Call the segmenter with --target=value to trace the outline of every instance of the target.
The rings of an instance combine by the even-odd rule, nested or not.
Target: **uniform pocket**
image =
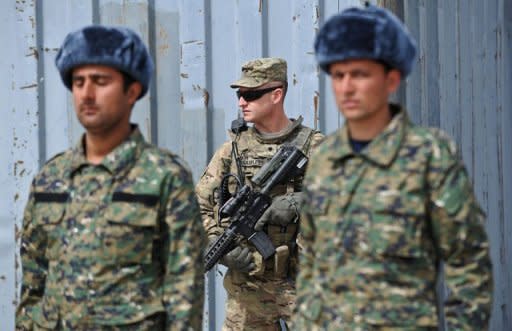
[[[34,323],[34,330],[42,330],[40,329],[49,330],[56,330],[59,318],[57,308],[54,304],[53,306],[47,301],[46,297],[44,297],[33,307],[31,316]]]
[[[416,196],[409,195],[399,192],[397,192],[378,197],[380,202],[374,210],[368,236],[369,242],[374,253],[378,255],[384,255],[408,258],[416,258],[423,257],[425,254],[422,244],[422,237],[426,230],[426,224],[424,214],[425,208],[421,199]]]
[[[341,235],[340,229],[339,215],[336,215],[336,211],[334,210],[336,206],[327,195],[322,195],[318,194],[310,200],[307,212],[311,215],[315,232],[312,250],[314,256],[312,268],[315,272],[325,276],[337,268],[338,264],[338,260],[342,252],[339,245],[333,243],[333,234]]]
[[[324,296],[323,298],[318,295],[313,295],[304,301],[304,303],[299,306],[299,314],[300,312],[299,322],[303,325],[300,325],[300,330],[346,330],[351,329],[349,325],[342,315],[344,314],[339,308],[339,303],[329,302]]]
[[[38,202],[36,199],[35,209],[33,214],[35,223],[40,227],[45,234],[47,238],[46,253],[45,251],[46,256],[49,260],[53,260],[60,256],[61,241],[65,236],[62,222],[64,218],[65,208],[66,204],[59,202]]]
[[[114,201],[108,208],[105,215],[106,223],[102,233],[102,243],[105,259],[120,264],[142,264],[151,263],[152,258],[153,242],[158,239],[158,213],[157,208],[153,208],[141,203],[121,201]]]

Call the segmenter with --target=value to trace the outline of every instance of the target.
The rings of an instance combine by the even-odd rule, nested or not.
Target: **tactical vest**
[[[237,147],[239,155],[239,162],[243,171],[245,179],[245,184],[252,186],[251,179],[266,162],[276,153],[280,146],[286,143],[293,145],[302,151],[305,155],[309,156],[311,142],[313,138],[315,131],[300,124],[301,119],[298,119],[293,128],[289,133],[277,138],[269,139],[265,139],[258,134],[254,128],[250,128],[246,131],[242,132],[237,140]],[[257,269],[254,274],[260,276],[264,275],[274,278],[282,278],[288,276],[295,277],[298,262],[297,257],[296,237],[298,230],[298,224],[292,220],[286,227],[268,224],[264,229],[270,238],[276,250],[276,255],[264,262],[257,252],[255,254]],[[303,175],[300,175],[284,184],[276,186],[271,192],[272,197],[292,192],[300,192],[302,188]],[[236,159],[231,158],[230,173],[237,173]],[[235,139],[234,134],[231,139]]]

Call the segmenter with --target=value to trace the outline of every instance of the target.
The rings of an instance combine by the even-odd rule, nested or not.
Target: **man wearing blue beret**
[[[204,286],[202,260],[205,237],[190,172],[178,156],[147,143],[136,125],[130,123],[130,115],[135,102],[147,92],[153,69],[153,62],[140,38],[128,28],[93,25],[69,34],[57,54],[56,64],[64,84],[72,93],[77,118],[86,131],[76,146],[50,159],[33,180],[24,216],[21,237],[21,255],[23,271],[21,297],[16,316],[16,330],[197,330],[201,328]]]
[[[412,69],[416,53],[415,42],[398,19],[388,11],[374,6],[363,8],[350,8],[330,18],[322,27],[315,41],[315,53],[320,66],[330,76],[337,105],[345,120],[345,126],[327,138],[312,155],[304,183],[304,203],[301,216],[302,247],[297,284],[297,308],[295,318],[295,330],[436,330],[439,324],[435,283],[440,263],[444,260],[447,295],[443,303],[448,330],[487,330],[492,300],[492,269],[484,223],[485,217],[475,197],[470,180],[453,141],[439,129],[423,128],[413,124],[402,107],[388,102],[389,97]]]

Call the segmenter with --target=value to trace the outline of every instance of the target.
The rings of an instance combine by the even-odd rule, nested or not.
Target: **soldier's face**
[[[248,88],[240,87],[237,93],[239,102],[239,106],[243,114],[243,117],[245,121],[256,124],[261,124],[273,117],[274,106],[279,102],[279,98],[281,98],[283,93],[281,84],[272,84],[256,88]],[[243,96],[247,93],[247,98]]]
[[[381,113],[387,111],[388,98],[391,93],[395,92],[399,85],[400,81],[400,73],[395,70],[386,71],[383,65],[374,61],[361,59],[362,60],[348,60],[335,63],[331,65],[329,69],[332,82],[332,86],[335,96],[338,108],[349,124],[359,122],[366,122],[370,124],[375,120],[382,118]]]
[[[108,133],[129,124],[131,109],[137,98],[140,92],[140,83],[134,83],[125,91],[123,86],[124,82],[123,76],[119,71],[107,66],[97,65],[85,65],[74,69],[72,75],[72,91],[76,113],[79,121],[84,127],[88,133],[101,134]]]

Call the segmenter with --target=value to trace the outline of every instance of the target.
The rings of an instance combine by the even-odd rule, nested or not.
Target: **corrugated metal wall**
[[[148,139],[185,157],[191,166],[197,179],[212,153],[226,138],[226,131],[237,110],[237,102],[228,84],[238,77],[241,64],[252,58],[263,56],[279,56],[288,60],[290,85],[285,107],[291,117],[304,116],[306,124],[330,133],[342,124],[342,120],[335,108],[328,78],[320,74],[315,64],[312,45],[316,31],[325,18],[348,6],[361,4],[359,0],[229,0],[218,1],[198,0],[90,0],[8,0],[0,2],[0,43],[4,50],[0,59],[0,71],[4,78],[0,83],[0,100],[4,114],[0,124],[0,194],[0,330],[12,330],[20,269],[15,242],[31,178],[48,158],[74,144],[82,131],[75,118],[70,96],[61,83],[53,62],[58,48],[67,32],[91,23],[126,25],[138,31],[149,46],[157,65],[157,73],[148,96],[137,104],[133,117]],[[512,275],[511,218],[512,176],[507,172],[512,166],[512,116],[509,110],[512,100],[512,0],[411,0],[371,1],[389,7],[404,18],[411,31],[419,41],[420,55],[417,66],[396,98],[404,101],[416,122],[443,127],[454,136],[461,147],[478,195],[488,215],[488,230],[491,241],[496,286],[492,330],[504,330],[512,326]],[[219,330],[224,314],[221,270],[209,276],[209,299],[206,307],[205,330]]]
[[[512,173],[512,69],[512,1],[508,0],[433,0],[403,1],[387,1],[386,5],[394,5],[417,40],[420,48],[419,61],[416,69],[407,81],[404,96],[407,107],[416,122],[445,129],[457,140],[469,173],[474,183],[476,194],[487,216],[487,228],[490,240],[495,286],[491,330],[512,330]]]

